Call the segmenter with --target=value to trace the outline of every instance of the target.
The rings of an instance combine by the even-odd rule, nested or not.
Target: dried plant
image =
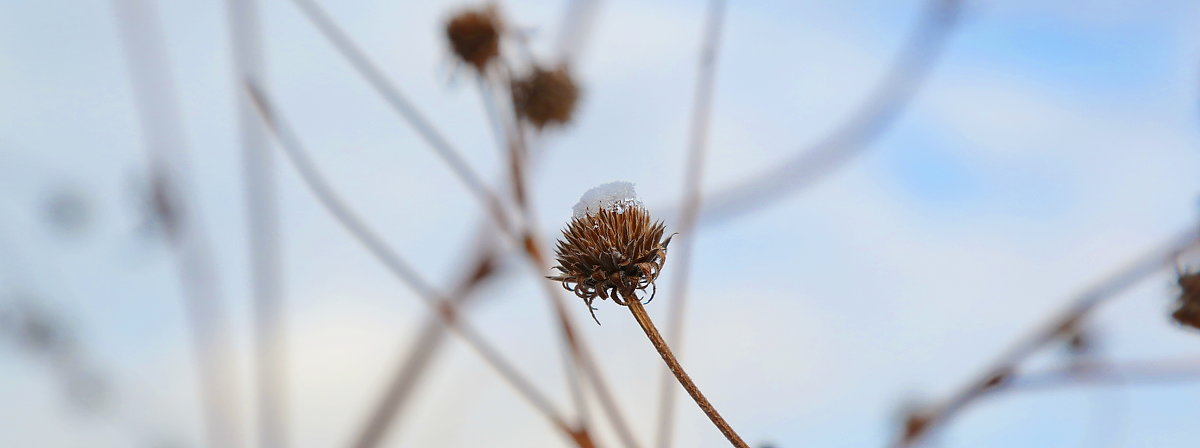
[[[580,92],[568,69],[564,65],[554,69],[536,67],[526,76],[512,81],[511,88],[514,107],[521,118],[540,128],[552,125],[562,125],[569,122],[573,116]]]
[[[1175,311],[1171,315],[1174,321],[1182,325],[1197,329],[1200,329],[1200,272],[1191,272],[1189,273],[1179,272],[1177,282],[1181,290]]]
[[[454,330],[561,434],[581,448],[594,447],[584,388],[591,386],[626,448],[639,446],[626,429],[582,337],[558,302],[564,295],[549,283],[539,279],[556,310],[576,413],[562,413],[547,395],[473,327],[464,307],[468,294],[496,272],[504,254],[492,245],[474,246],[477,267],[445,294],[424,279],[329,187],[277,110],[269,105],[252,66],[260,63],[253,22],[239,22],[241,16],[254,17],[252,2],[229,2],[243,7],[231,15],[240,66],[237,73],[254,98],[242,111],[247,155],[265,156],[264,130],[271,130],[293,166],[324,207],[395,276],[406,283],[433,311],[409,362],[403,364],[353,445],[366,448],[382,444],[389,424],[435,350],[440,332]],[[443,23],[449,49],[458,62],[474,69],[496,116],[495,98],[513,101],[503,117],[490,117],[510,148],[512,198],[499,197],[470,166],[469,161],[421,112],[312,0],[293,0],[397,114],[409,123],[489,212],[485,238],[506,238],[541,270],[548,264],[526,193],[529,131],[571,123],[582,90],[567,67],[573,55],[562,54],[555,64],[535,64],[515,76],[505,45],[522,38],[491,4],[458,11]],[[934,0],[893,68],[859,111],[817,144],[711,195],[701,210],[702,167],[710,113],[722,1],[713,0],[702,53],[684,196],[671,227],[688,235],[713,219],[736,215],[816,183],[866,151],[916,92],[960,15],[960,0]],[[608,197],[609,201],[583,205],[566,225],[555,249],[556,273],[548,277],[584,301],[597,325],[595,299],[610,300],[629,309],[675,379],[734,446],[747,446],[694,384],[644,308],[655,296],[673,234],[636,199]],[[978,399],[1012,388],[1073,382],[1137,379],[1168,371],[1196,377],[1197,365],[1127,365],[1093,360],[1095,335],[1082,325],[1092,312],[1140,278],[1165,269],[1164,256],[1157,251],[1082,294],[1062,313],[1002,354],[965,387],[943,401],[909,413],[895,443],[904,446],[920,444]],[[180,244],[180,269],[199,352],[204,341],[223,342],[219,302],[202,232],[196,230],[195,205],[184,164],[174,159],[181,142],[168,139],[152,147],[146,207],[169,240]],[[259,241],[252,249],[260,342],[258,353],[260,445],[287,446],[286,390],[261,387],[280,384],[282,359],[266,357],[283,307],[277,295],[279,262],[271,236],[276,230],[268,159],[249,160],[247,192],[252,203],[251,230]],[[243,436],[229,403],[238,401],[217,356],[198,356],[210,444],[237,446]],[[170,97],[169,83],[143,82],[167,77],[165,54],[136,45],[155,33],[127,10],[122,13],[137,94],[153,100]],[[1181,291],[1170,316],[1179,324],[1200,330],[1200,272],[1177,273]],[[676,243],[670,318],[681,322],[688,278],[689,240]],[[1032,375],[1025,372],[1025,361],[1052,343],[1063,343],[1073,356],[1066,367]],[[46,353],[64,345],[63,335],[43,323],[29,321],[20,329],[21,342]],[[160,128],[174,128],[174,107],[142,107],[147,136],[154,137]],[[662,394],[658,446],[670,446],[672,395]],[[54,198],[49,211],[54,219],[69,225],[79,212],[69,198]],[[1200,235],[1193,230],[1166,245],[1172,255],[1200,244]],[[588,20],[584,12],[562,28],[574,33]],[[86,390],[92,379],[80,374],[70,385]],[[590,11],[595,2],[572,2],[569,10]],[[670,322],[666,325],[673,344],[683,339]],[[565,39],[562,48],[576,48],[579,38]]]
[[[664,226],[661,221],[651,223],[650,215],[636,198],[632,183],[615,182],[599,186],[585,193],[574,209],[574,215],[558,243],[556,251],[559,275],[546,277],[561,282],[562,286],[584,300],[595,320],[594,298],[609,299],[628,308],[668,368],[701,409],[735,447],[748,446],[716,410],[684,370],[646,311],[637,292],[653,286],[665,263],[667,246],[674,234],[663,240]]]
[[[621,211],[603,209],[571,220],[557,244],[556,251],[557,266],[552,267],[561,273],[547,278],[563,283],[563,287],[572,292],[586,303],[593,318],[596,319],[593,302],[597,297],[611,300],[626,307],[629,301],[641,300],[635,293],[653,286],[665,263],[667,247],[673,235],[662,238],[665,227],[661,221],[651,222],[649,212],[638,205]],[[655,297],[653,289],[647,301]]]
[[[466,10],[453,16],[446,25],[446,35],[450,43],[452,51],[462,61],[470,65],[480,72],[484,72],[488,64],[499,56],[500,46],[500,38],[503,28],[497,12],[494,6],[489,6],[478,9]]]

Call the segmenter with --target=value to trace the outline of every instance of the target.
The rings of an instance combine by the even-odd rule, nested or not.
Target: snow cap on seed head
[[[573,218],[578,219],[597,212],[601,209],[621,213],[632,207],[642,207],[642,202],[637,197],[633,183],[622,181],[616,181],[597,186],[584,193],[579,201],[573,208]]]

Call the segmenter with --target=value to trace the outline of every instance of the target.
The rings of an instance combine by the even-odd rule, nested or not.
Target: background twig
[[[238,122],[244,162],[243,173],[246,201],[247,227],[249,236],[248,255],[250,259],[253,305],[259,445],[265,448],[284,448],[288,447],[287,410],[287,354],[280,275],[279,225],[275,193],[274,166],[270,151],[266,150],[267,138],[255,114],[253,102],[244,89],[235,89]],[[236,85],[244,79],[262,86],[264,69],[257,0],[227,0],[226,5],[230,29]]]
[[[724,0],[711,0],[709,4],[697,70],[697,80],[684,179],[684,185],[679,217],[676,230],[684,236],[676,245],[675,270],[671,290],[673,294],[668,307],[666,328],[667,337],[677,353],[682,353],[683,334],[693,246],[697,236],[695,223],[701,206],[703,169],[708,140],[709,124],[712,108],[718,51],[726,6]],[[668,370],[661,375],[656,447],[665,448],[671,447],[674,427],[674,391],[672,373]]]
[[[1200,244],[1200,230],[1190,227],[1075,297],[1065,309],[1037,328],[1006,351],[1001,353],[995,361],[970,383],[956,392],[929,413],[919,417],[921,421],[911,425],[896,441],[895,446],[907,447],[916,445],[937,429],[947,423],[965,408],[992,388],[1008,380],[1022,361],[1044,346],[1058,339],[1075,327],[1100,305],[1113,298],[1146,277],[1174,264],[1178,254]]]
[[[180,118],[181,114],[174,88],[161,26],[153,2],[146,0],[112,0],[147,150],[156,217],[178,252],[177,266],[185,301],[185,312],[190,323],[200,386],[205,428],[209,446],[240,447],[243,441],[240,416],[235,405],[237,398],[231,346],[227,326],[228,321],[219,292],[211,254],[211,244],[201,222],[196,201],[191,193],[186,145]]]
[[[584,448],[590,446],[579,442],[578,433],[537,389],[501,356],[491,345],[460,317],[455,308],[449,305],[454,302],[438,292],[413,269],[407,262],[391,249],[353,213],[328,185],[305,154],[300,142],[257,87],[251,84],[246,86],[250,91],[260,116],[273,132],[289,160],[295,167],[304,181],[321,203],[337,220],[354,237],[393,274],[416,292],[421,299],[449,326],[459,334],[473,349],[561,432]]]
[[[961,0],[929,0],[926,13],[883,81],[850,119],[811,146],[799,150],[796,155],[708,195],[704,211],[700,218],[702,224],[716,223],[757,209],[812,185],[843,167],[860,155],[896,120],[915,95],[940,55],[960,15]]]

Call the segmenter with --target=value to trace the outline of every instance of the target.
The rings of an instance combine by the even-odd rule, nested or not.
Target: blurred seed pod
[[[579,96],[579,88],[564,65],[554,69],[535,67],[527,76],[513,80],[511,87],[514,106],[519,117],[528,121],[540,129],[550,125],[562,125],[570,121],[574,113]]]
[[[1180,288],[1180,295],[1177,302],[1175,311],[1171,315],[1174,321],[1181,325],[1187,326],[1196,329],[1200,329],[1200,273],[1196,272],[1185,273],[1180,271],[1177,282]]]
[[[472,66],[479,72],[484,72],[487,64],[499,55],[499,42],[503,26],[493,5],[477,9],[465,10],[456,14],[446,23],[446,34],[455,55],[462,61]]]

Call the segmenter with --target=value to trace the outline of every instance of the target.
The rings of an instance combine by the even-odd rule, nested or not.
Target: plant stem
[[[630,293],[628,301],[628,307],[643,330],[668,367],[683,387],[713,423],[731,443],[735,447],[748,448],[748,446],[718,412],[701,392],[681,366],[649,316],[641,302]]]

